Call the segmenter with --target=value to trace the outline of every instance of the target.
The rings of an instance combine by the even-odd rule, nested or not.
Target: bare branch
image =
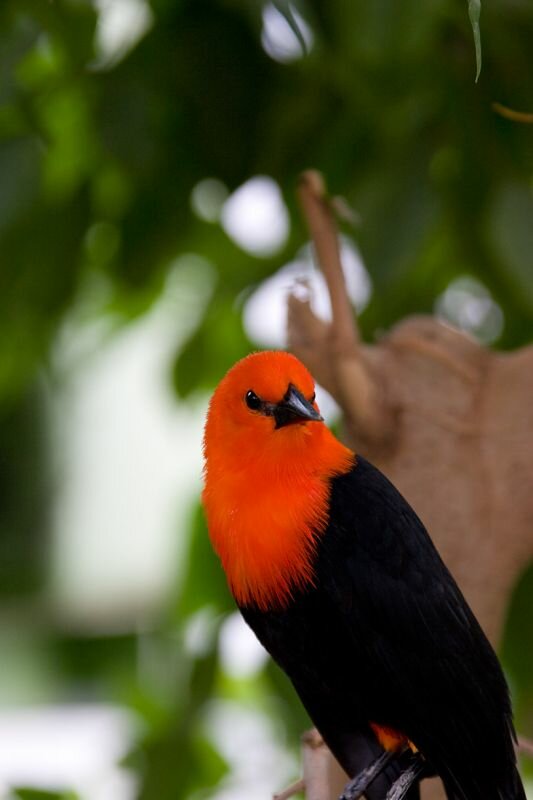
[[[498,102],[493,102],[492,107],[493,111],[505,118],[513,121],[525,124],[533,124],[533,113],[517,111],[506,106]]]
[[[337,228],[333,211],[327,196],[323,179],[318,171],[308,170],[301,175],[298,190],[298,194],[302,208],[316,251],[318,262],[327,282],[332,308],[332,323],[331,332],[335,350],[342,352],[353,352],[359,341],[359,333],[354,320],[354,313],[346,289],[340,256]]]
[[[306,800],[324,800],[330,796],[329,765],[331,756],[328,749],[319,733],[314,729],[308,731],[302,736],[303,756],[303,771],[306,790]]]
[[[533,741],[527,738],[522,736],[517,736],[517,752],[533,757]]]
[[[305,787],[305,782],[303,778],[302,778],[292,784],[281,792],[273,795],[273,800],[287,800],[300,792],[304,791]]]
[[[287,800],[299,791],[306,790],[306,800],[326,800],[338,796],[345,783],[349,778],[341,769],[330,753],[318,732],[313,729],[306,732],[302,738],[304,750],[304,777],[289,787],[284,792],[274,796],[274,800]],[[533,741],[519,734],[516,748],[517,752],[533,758]],[[443,797],[438,786],[431,781],[433,791],[431,797]]]
[[[333,203],[327,196],[323,178],[318,172],[310,170],[302,174],[298,188],[299,200],[314,244],[319,265],[326,279],[332,307],[332,322],[328,325],[319,320],[313,313],[308,302],[291,295],[289,299],[289,340],[291,349],[306,363],[321,384],[333,394],[343,409],[348,426],[364,438],[382,445],[389,442],[393,425],[393,413],[381,386],[377,384],[375,372],[369,365],[347,291],[341,262],[337,228]]]
[[[510,353],[494,352],[432,317],[415,317],[402,321],[374,345],[362,343],[344,283],[334,212],[319,173],[306,172],[299,187],[299,198],[332,299],[333,320],[330,326],[317,318],[301,294],[289,298],[289,325],[290,345],[343,408],[346,438],[356,452],[361,452],[387,475],[419,513],[492,643],[497,646],[512,588],[532,556],[533,542],[529,523],[533,509],[533,494],[526,489],[533,478],[530,442],[524,439],[524,430],[532,430],[533,346]],[[328,800],[334,796],[331,780],[340,781],[342,774],[333,775],[334,758],[322,762],[324,745],[304,743],[304,778],[308,800]],[[533,741],[519,737],[517,751],[533,758]],[[428,781],[431,798],[443,798],[436,781]],[[517,489],[517,467],[525,478]],[[514,446],[502,449],[502,440],[512,442]],[[455,514],[448,513],[452,502]],[[457,471],[458,462],[466,468]]]
[[[290,350],[301,358],[319,383],[332,394],[337,391],[336,381],[334,371],[329,353],[329,340],[330,326],[313,313],[308,299],[300,299],[294,293],[288,296],[288,334]]]

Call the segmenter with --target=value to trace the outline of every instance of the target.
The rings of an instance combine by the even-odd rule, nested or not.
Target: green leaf
[[[291,3],[286,0],[273,0],[273,5],[285,19],[296,37],[301,47],[304,54],[308,53],[307,45],[304,37],[299,27],[293,12]]]
[[[69,791],[51,791],[34,788],[21,787],[13,790],[12,797],[18,800],[78,800],[78,796],[76,793]]]
[[[480,27],[479,23],[481,10],[481,0],[468,0],[468,8],[470,20],[472,27],[474,38],[476,58],[476,83],[480,74],[482,63],[482,55],[481,42]]]

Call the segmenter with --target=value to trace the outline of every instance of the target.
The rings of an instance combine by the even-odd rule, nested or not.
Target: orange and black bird
[[[203,499],[211,540],[224,568],[230,588],[246,622],[292,682],[309,715],[339,762],[351,778],[342,797],[353,800],[364,794],[370,800],[417,798],[422,777],[440,775],[450,800],[526,800],[517,769],[509,692],[497,657],[416,513],[380,470],[341,444],[325,426],[316,403],[313,379],[301,362],[287,352],[260,352],[240,360],[220,382],[210,402],[205,429],[205,483]]]

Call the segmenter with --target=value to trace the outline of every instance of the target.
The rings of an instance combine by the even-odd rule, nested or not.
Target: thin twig
[[[359,335],[354,319],[354,313],[346,289],[341,261],[337,229],[334,213],[327,197],[323,179],[319,171],[309,170],[301,174],[298,190],[299,199],[316,251],[318,261],[327,283],[332,305],[332,331],[335,347],[344,352],[353,352],[359,342]]]
[[[322,738],[315,729],[306,732],[302,737],[303,769],[304,780],[306,785],[306,800],[324,800],[331,795],[330,790],[330,780],[329,767],[331,756]]]
[[[327,367],[316,374],[324,380],[324,376],[344,411],[350,426],[366,439],[384,444],[389,441],[394,430],[394,415],[365,358],[355,315],[348,294],[341,262],[339,240],[334,210],[328,197],[323,179],[319,171],[309,170],[301,175],[298,187],[298,196],[315,248],[318,262],[327,283],[332,309],[332,320],[326,331],[326,336],[320,336],[323,345],[320,360],[327,360]],[[290,308],[293,324],[296,317],[297,306],[294,302]]]
[[[517,122],[527,124],[533,124],[533,113],[517,111],[506,106],[498,102],[492,102],[492,110],[504,118]]]
[[[289,786],[284,790],[279,793],[273,795],[273,800],[287,800],[300,792],[304,791],[305,787],[305,782],[303,777]]]
[[[529,756],[533,758],[533,741],[527,738],[522,736],[517,736],[517,748],[518,752]]]

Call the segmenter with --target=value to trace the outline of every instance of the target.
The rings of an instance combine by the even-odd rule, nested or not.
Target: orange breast
[[[262,608],[284,605],[289,599],[294,589],[313,580],[311,563],[315,538],[323,531],[327,523],[328,486],[323,481],[292,483],[290,489],[281,481],[262,488],[252,484],[246,489],[226,486],[219,507],[227,509],[221,513],[208,512],[209,529],[214,546],[220,557],[233,593],[240,605],[253,601]]]
[[[322,424],[319,436],[318,426],[313,430],[316,440],[312,459],[289,458],[270,462],[268,458],[258,459],[253,457],[253,451],[242,451],[231,465],[226,460],[209,459],[203,498],[212,545],[221,559],[231,590],[240,605],[253,603],[263,609],[286,606],[296,589],[313,583],[313,554],[316,541],[327,526],[330,478],[350,468],[354,458],[353,453],[336,440]]]

